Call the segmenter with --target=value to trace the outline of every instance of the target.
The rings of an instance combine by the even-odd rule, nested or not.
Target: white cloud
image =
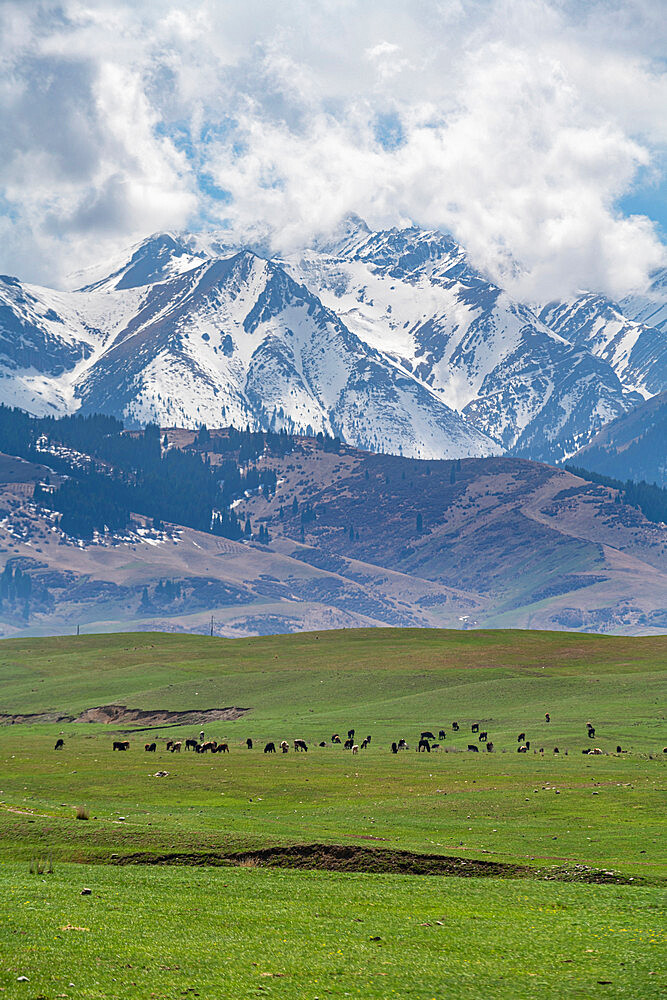
[[[186,0],[162,4],[101,0],[95,4],[64,0],[60,5],[26,2],[0,5],[0,106],[0,197],[4,206],[0,269],[50,281],[156,229],[228,223],[243,231],[262,232],[276,247],[299,246],[354,211],[378,226],[409,223],[448,229],[467,246],[477,262],[529,297],[552,297],[586,285],[619,295],[642,282],[664,252],[648,219],[622,216],[615,206],[642,170],[656,172],[666,137],[667,76],[658,58],[665,42],[660,0],[616,4],[606,0],[582,5],[574,0],[414,0],[291,0],[290,5],[261,0]]]

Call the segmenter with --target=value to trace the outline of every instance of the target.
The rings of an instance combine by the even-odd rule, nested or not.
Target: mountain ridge
[[[550,304],[539,309],[515,300],[471,265],[463,248],[446,234],[412,228],[372,232],[362,219],[349,219],[339,231],[301,251],[268,259],[248,247],[232,247],[221,235],[155,234],[114,261],[105,277],[95,267],[76,276],[84,282],[74,291],[60,292],[24,285],[13,277],[0,282],[0,400],[36,412],[105,412],[139,424],[147,422],[249,426],[337,434],[351,444],[377,451],[436,458],[509,452],[555,463],[571,456],[609,421],[618,418],[661,387],[667,365],[667,333],[623,316],[621,306],[592,295],[576,304]],[[606,324],[608,347],[613,322],[636,334],[632,364],[621,365],[584,328]],[[662,293],[657,282],[652,301]]]

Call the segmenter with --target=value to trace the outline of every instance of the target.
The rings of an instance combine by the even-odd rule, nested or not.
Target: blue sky
[[[595,288],[616,296],[643,285],[652,269],[663,263],[667,215],[666,31],[663,0],[329,0],[226,0],[163,0],[51,1],[5,0],[0,5],[0,145],[0,270],[45,283],[63,283],[68,272],[109,256],[156,230],[230,227],[237,239],[258,239],[277,250],[299,248],[335,228],[347,214],[357,213],[375,228],[411,224],[447,230],[465,245],[474,261],[521,297],[537,300],[566,295],[579,288]]]

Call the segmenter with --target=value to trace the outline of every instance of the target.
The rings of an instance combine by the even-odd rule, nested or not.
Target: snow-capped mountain
[[[410,229],[375,232],[353,217],[337,232],[298,253],[272,257],[232,243],[227,234],[157,234],[105,265],[96,265],[72,277],[72,291],[52,291],[3,277],[0,287],[0,400],[36,412],[103,411],[137,423],[150,420],[187,426],[232,424],[334,434],[359,447],[424,458],[490,455],[504,451],[556,462],[582,447],[604,424],[628,411],[664,381],[666,332],[626,318],[625,308],[593,295],[536,311],[515,300],[471,265],[463,247],[441,233]],[[656,277],[653,303],[661,291]]]
[[[371,233],[364,225],[353,222],[339,237],[315,249],[290,256],[285,263],[292,274],[317,291],[321,298],[358,336],[412,373],[506,450],[550,461],[557,461],[578,448],[602,424],[629,410],[641,397],[628,393],[608,363],[556,333],[526,306],[515,301],[471,266],[462,248],[443,234],[412,229]]]
[[[82,411],[121,414],[139,422],[153,420],[169,425],[200,423],[284,427],[338,435],[361,447],[423,457],[498,454],[501,449],[413,377],[361,341],[305,287],[296,283],[279,265],[243,250],[230,258],[206,261],[173,278],[151,285],[139,311],[77,385]]]
[[[569,302],[550,303],[541,310],[540,319],[570,342],[585,348],[597,357],[604,359],[613,369],[625,386],[638,392],[645,398],[667,389],[667,332],[627,318],[620,307],[604,296],[585,292]]]

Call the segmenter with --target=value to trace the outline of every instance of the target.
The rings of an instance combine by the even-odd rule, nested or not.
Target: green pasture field
[[[0,714],[77,713],[110,703],[145,710],[193,711],[234,706],[248,710],[238,720],[206,723],[206,738],[229,741],[229,755],[169,754],[164,741],[198,735],[200,725],[160,727],[51,722],[0,725],[0,985],[12,996],[150,997],[305,996],[427,997],[488,995],[501,997],[656,996],[665,983],[658,935],[664,892],[667,637],[615,638],[577,634],[506,631],[461,632],[381,629],[230,640],[179,635],[131,634],[0,642]],[[316,844],[380,850],[391,858],[386,874],[270,869],[252,851]],[[397,873],[391,866],[392,850],[506,864],[506,878],[452,878]],[[352,727],[372,745],[355,756],[329,742],[332,734]],[[414,753],[419,732],[442,727],[448,732],[441,751]],[[265,741],[306,739],[309,753],[262,754]],[[495,752],[467,753],[473,721],[489,732]],[[613,873],[618,884],[585,884],[589,868]],[[54,873],[30,874],[37,858],[51,859]],[[532,752],[517,755],[517,734],[525,730]],[[411,750],[393,756],[390,743],[405,736]],[[112,752],[113,739],[129,739],[129,752]],[[245,852],[245,867],[230,867],[237,852]],[[86,807],[89,820],[75,819],[76,806]],[[588,719],[597,729],[593,742],[585,734]],[[144,743],[155,740],[158,753],[144,753]],[[605,751],[602,756],[583,756],[592,745]],[[65,750],[52,749],[62,734]]]

